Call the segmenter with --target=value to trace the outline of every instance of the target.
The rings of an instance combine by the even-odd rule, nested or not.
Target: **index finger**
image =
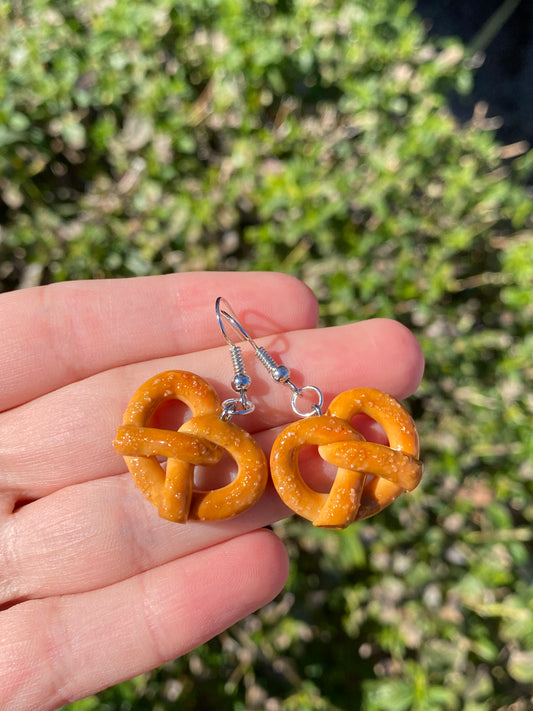
[[[67,282],[3,294],[0,298],[0,320],[4,337],[0,339],[0,360],[2,367],[0,378],[0,410],[5,410],[63,386],[107,369],[130,363],[206,349],[221,344],[221,336],[215,316],[214,304],[217,296],[223,296],[232,302],[254,335],[261,336],[286,330],[314,327],[317,319],[316,301],[310,290],[295,278],[277,273],[233,273],[199,272],[127,279]]]

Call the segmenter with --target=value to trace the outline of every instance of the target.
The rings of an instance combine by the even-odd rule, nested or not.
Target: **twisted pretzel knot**
[[[229,421],[221,421],[222,405],[215,391],[201,377],[186,371],[167,371],[151,378],[136,391],[124,413],[123,424],[118,429],[114,445],[116,451],[123,456],[136,485],[150,502],[158,508],[159,515],[166,519],[182,523],[188,520],[209,520],[229,518],[243,512],[259,499],[265,488],[268,476],[267,463],[263,452],[249,434]],[[231,483],[217,489],[202,491],[194,488],[194,465],[212,465],[220,461],[224,449],[238,464],[237,475]],[[151,420],[156,410],[163,402],[176,399],[182,401],[189,407],[193,416],[181,426],[177,432],[150,427]],[[159,462],[157,456],[167,457],[166,471]]]
[[[290,425],[278,436],[271,453],[271,475],[279,495],[292,510],[321,527],[344,528],[354,521],[372,516],[394,501],[400,493],[414,489],[419,483],[422,473],[422,464],[418,461],[419,451],[418,437],[413,420],[400,403],[385,393],[369,388],[358,388],[341,393],[333,400],[326,414],[298,421]],[[319,454],[325,461],[338,467],[330,493],[315,492],[303,479],[298,464],[298,453],[304,445],[318,445]],[[368,442],[348,422],[358,413],[369,415],[383,427],[389,440],[389,446]]]

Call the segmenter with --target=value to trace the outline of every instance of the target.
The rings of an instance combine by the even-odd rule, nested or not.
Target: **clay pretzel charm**
[[[354,521],[372,516],[394,501],[402,492],[413,490],[419,483],[423,468],[420,461],[418,437],[413,420],[403,406],[390,395],[371,388],[359,388],[343,392],[334,399],[325,415],[318,415],[294,422],[282,431],[274,443],[270,457],[271,475],[279,495],[292,510],[321,527],[344,528]],[[298,453],[305,445],[317,445],[321,458],[338,468],[331,490],[327,493],[315,491],[304,481],[298,463]],[[382,425],[389,440],[389,446],[366,441],[349,423],[353,416],[363,412]]]
[[[132,397],[124,414],[122,425],[118,429],[114,445],[115,451],[122,454],[136,485],[147,499],[157,508],[160,516],[169,520],[182,523],[188,520],[210,520],[230,518],[244,511],[260,498],[265,488],[268,476],[267,462],[263,451],[248,433],[233,423],[222,417],[224,408],[218,396],[208,383],[191,372],[174,370],[156,375],[143,384]],[[221,459],[225,449],[239,466],[234,481],[220,488],[205,491],[194,488],[194,466],[199,465],[214,465]],[[173,399],[180,400],[190,408],[193,416],[181,426],[177,432],[154,428],[149,425],[156,410],[163,402]],[[167,457],[166,471],[160,463],[158,457]]]

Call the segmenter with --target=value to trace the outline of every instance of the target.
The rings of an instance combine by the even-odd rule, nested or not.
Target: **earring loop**
[[[316,415],[322,415],[321,409],[323,404],[323,395],[320,389],[312,385],[306,385],[300,388],[293,388],[293,394],[291,400],[291,405],[294,413],[299,416],[304,418]],[[311,406],[310,410],[300,410],[297,406],[298,398],[303,397],[305,392],[312,391],[318,396],[318,402]]]

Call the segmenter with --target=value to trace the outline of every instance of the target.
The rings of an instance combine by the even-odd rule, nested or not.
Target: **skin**
[[[209,382],[223,399],[231,396],[231,360],[214,315],[215,298],[220,295],[228,299],[251,334],[278,359],[290,367],[294,382],[318,385],[323,390],[326,406],[338,392],[357,386],[372,386],[404,399],[415,390],[423,373],[423,358],[415,338],[400,324],[382,319],[317,330],[317,303],[309,290],[294,278],[274,273],[195,273],[136,279],[66,283],[0,295],[0,363],[0,707],[6,711],[46,711],[106,688],[190,651],[274,598],[284,585],[288,569],[287,555],[278,538],[263,527],[290,514],[269,485],[260,502],[238,517],[226,521],[175,523],[163,520],[133,485],[121,456],[115,453],[111,444],[130,397],[139,385],[156,373],[173,368],[193,371]],[[252,434],[267,453],[279,431],[293,420],[288,389],[275,383],[247,349],[244,354],[252,383],[249,393],[257,408],[253,414],[233,420]],[[187,419],[183,406],[168,407],[157,414],[157,426],[172,427]],[[319,457],[307,457],[314,485],[328,476]]]

